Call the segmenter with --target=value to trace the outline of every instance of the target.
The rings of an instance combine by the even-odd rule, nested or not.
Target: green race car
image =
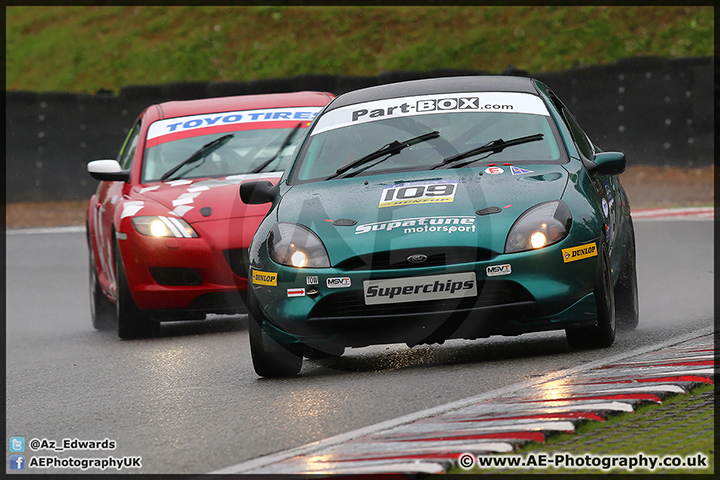
[[[274,186],[266,180],[241,184],[241,201],[250,204],[272,203],[249,248],[249,333],[254,369],[264,377],[297,375],[304,357],[342,355],[345,348],[389,343],[428,344],[455,338],[467,339],[564,329],[571,348],[606,348],[614,342],[617,321],[633,329],[638,323],[638,307],[634,235],[627,196],[618,179],[626,164],[624,153],[600,151],[589,139],[565,105],[546,85],[532,78],[504,76],[470,76],[409,81],[357,90],[337,97],[317,116],[280,181]]]

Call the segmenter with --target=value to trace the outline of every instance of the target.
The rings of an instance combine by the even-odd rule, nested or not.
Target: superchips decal
[[[524,93],[494,92],[462,92],[464,93],[438,94],[393,98],[351,105],[326,112],[318,121],[311,135],[346,126],[390,118],[450,112],[503,112],[532,114],[549,116],[547,108],[541,99],[535,95]]]
[[[563,259],[564,263],[567,263],[586,258],[597,256],[597,247],[595,242],[590,244],[582,245],[581,246],[564,249],[562,251]]]
[[[252,283],[254,284],[270,286],[277,286],[277,273],[257,271],[258,270],[252,270]]]
[[[367,280],[363,282],[365,302],[366,305],[423,301],[452,298],[459,298],[477,295],[477,284],[474,272],[461,273],[379,280]]]
[[[415,204],[449,202],[453,202],[458,180],[437,180],[435,181],[424,181],[394,184],[384,188],[380,198],[379,207],[397,206]]]
[[[406,234],[426,232],[431,233],[441,233],[472,232],[476,231],[475,216],[429,216],[427,217],[420,217],[408,218],[365,224],[356,226],[355,235],[362,234],[374,231],[394,231]]]
[[[281,128],[292,126],[297,122],[303,122],[305,127],[313,120],[322,107],[289,107],[283,108],[248,110],[196,115],[159,120],[150,125],[147,135],[146,148],[171,140],[213,133],[228,132],[247,129],[266,128]],[[285,125],[289,121],[292,125]]]

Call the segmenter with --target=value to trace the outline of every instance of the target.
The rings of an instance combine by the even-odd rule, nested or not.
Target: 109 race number
[[[451,181],[443,180],[441,181],[434,181],[416,182],[396,184],[385,187],[381,196],[379,207],[398,206],[402,205],[426,203],[453,202],[455,193],[457,188],[457,181]]]

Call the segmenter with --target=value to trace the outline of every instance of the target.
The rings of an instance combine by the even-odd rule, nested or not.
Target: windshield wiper
[[[464,152],[453,155],[446,158],[439,164],[435,165],[430,169],[436,169],[463,159],[483,153],[490,152],[492,154],[497,153],[508,147],[522,144],[530,142],[542,140],[543,134],[539,133],[532,135],[512,139],[506,141],[501,138],[494,140],[483,145]],[[477,159],[457,165],[453,167],[461,167],[480,160],[482,159]]]
[[[434,131],[400,142],[396,140],[372,152],[337,169],[336,172],[327,177],[325,180],[329,180],[338,176],[353,168],[360,166],[378,158],[388,155],[388,157],[396,154],[406,148],[418,143],[424,142],[440,136],[438,131]]]
[[[280,154],[290,143],[292,139],[301,126],[303,122],[299,122],[291,131],[286,137],[282,144],[276,153],[267,160],[257,167],[249,173],[258,173],[263,170],[277,158]]]
[[[227,143],[235,134],[227,134],[216,139],[206,144],[191,155],[186,159],[168,171],[160,177],[160,181],[165,181],[184,166],[195,162],[207,156]]]

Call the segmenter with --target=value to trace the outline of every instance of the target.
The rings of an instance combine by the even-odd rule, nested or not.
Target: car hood
[[[484,168],[445,169],[432,171],[390,174],[332,180],[292,186],[284,195],[278,207],[278,221],[303,224],[317,233],[325,244],[333,265],[353,256],[375,252],[417,248],[419,246],[475,246],[499,253],[503,252],[507,233],[517,218],[529,208],[543,202],[560,199],[567,183],[569,173],[560,165],[533,165],[520,167],[502,166],[502,173]]]
[[[199,179],[178,180],[150,185],[143,185],[136,187],[135,198],[139,200],[148,200],[161,205],[184,219],[191,224],[199,222],[221,220],[231,218],[255,216],[264,216],[270,205],[247,205],[242,202],[239,195],[239,186],[242,182],[257,180],[268,180],[275,184],[280,178],[283,172],[271,172],[258,174],[244,174],[212,179],[207,178]]]

